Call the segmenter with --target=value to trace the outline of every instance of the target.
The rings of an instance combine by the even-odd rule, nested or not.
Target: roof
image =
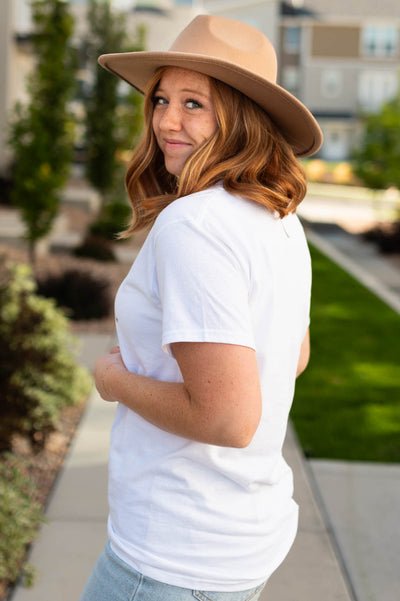
[[[284,2],[280,2],[280,9],[281,15],[286,16],[293,16],[297,17],[302,16],[313,16],[315,13],[304,6],[298,5],[298,3],[292,4],[291,2],[287,2],[283,1]]]

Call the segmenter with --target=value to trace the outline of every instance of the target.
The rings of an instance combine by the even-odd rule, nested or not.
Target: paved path
[[[355,598],[360,601],[400,601],[400,534],[399,517],[400,495],[400,465],[318,460],[311,460],[310,465],[316,486],[318,503],[333,538],[339,551],[346,573],[354,591]]]
[[[398,519],[400,466],[326,461],[305,461],[291,427],[283,451],[295,474],[295,496],[300,506],[300,524],[298,537],[287,559],[272,577],[260,601],[399,601],[399,586],[400,528]],[[103,402],[94,391],[89,405],[48,508],[48,523],[43,527],[29,559],[39,572],[34,589],[17,588],[11,601],[77,601],[87,576],[106,539],[105,521],[107,513],[106,486],[109,433],[115,407]],[[388,263],[360,241],[338,230],[329,237],[317,223],[321,223],[321,212],[325,213],[329,222],[338,222],[346,208],[330,201],[310,198],[306,204],[309,238],[326,253],[379,294],[397,310],[400,305],[400,270],[390,269],[390,276],[384,276]],[[108,336],[84,336],[81,362],[92,369],[95,356],[108,350],[114,341]],[[308,208],[313,202],[315,222]]]
[[[363,241],[361,237],[350,233],[345,228],[352,230],[370,226],[376,222],[377,215],[376,210],[368,204],[338,200],[330,200],[324,197],[308,196],[301,204],[298,212],[305,223],[308,239],[331,259],[342,267],[383,300],[396,311],[400,313],[400,268],[377,252],[374,244]]]

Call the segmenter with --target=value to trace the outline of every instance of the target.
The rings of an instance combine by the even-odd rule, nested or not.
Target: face
[[[205,75],[184,69],[172,67],[165,70],[154,96],[154,106],[152,122],[153,130],[160,148],[164,156],[165,166],[168,172],[179,177],[187,159],[205,142],[213,135],[217,128],[217,120],[211,93],[210,81]]]

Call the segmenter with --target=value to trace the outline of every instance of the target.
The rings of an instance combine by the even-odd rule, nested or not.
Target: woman
[[[295,156],[307,156],[320,148],[321,134],[318,125],[304,106],[276,84],[276,59],[272,46],[260,32],[245,24],[214,16],[199,16],[182,32],[169,52],[150,52],[104,55],[98,60],[105,67],[145,93],[145,134],[128,167],[126,182],[133,208],[133,219],[126,235],[151,224],[152,228],[116,298],[116,324],[120,346],[96,361],[95,381],[102,398],[119,403],[112,434],[110,458],[108,543],[86,586],[81,601],[154,601],[200,599],[208,601],[241,601],[258,599],[266,580],[286,556],[297,530],[297,506],[292,498],[292,474],[281,454],[296,377],[308,363],[309,345],[310,260],[303,231],[294,211],[305,194],[305,178]]]

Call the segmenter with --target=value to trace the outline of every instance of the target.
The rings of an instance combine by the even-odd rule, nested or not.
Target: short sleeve
[[[170,344],[174,342],[214,342],[234,344],[255,348],[255,344],[249,302],[249,277],[243,265],[243,260],[236,255],[232,247],[212,231],[203,228],[196,222],[186,221],[165,225],[155,238],[155,251],[156,273],[159,297],[162,309],[162,349],[171,355]]]

